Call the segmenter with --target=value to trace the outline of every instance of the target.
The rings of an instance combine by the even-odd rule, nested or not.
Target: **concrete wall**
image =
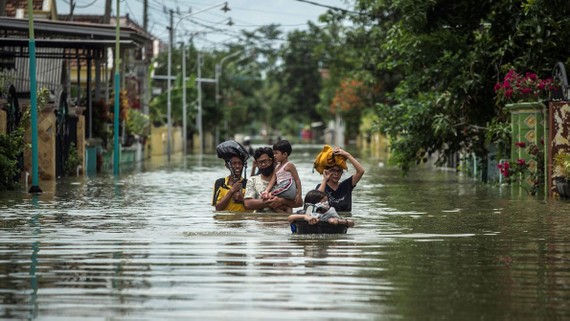
[[[151,127],[151,133],[147,140],[147,145],[150,155],[154,156],[167,155],[167,140],[168,130],[167,126],[162,126],[160,127]],[[182,127],[173,127],[171,131],[171,154],[181,153],[183,149],[182,146]]]
[[[56,118],[52,108],[47,108],[38,113],[38,172],[40,180],[56,180]],[[31,164],[32,160],[31,147],[24,150],[24,171],[31,173]],[[25,131],[25,143],[31,145],[31,126],[28,124]]]
[[[7,118],[6,111],[2,110],[0,110],[0,134],[6,134],[7,128]]]
[[[361,135],[358,136],[357,141],[357,147],[371,157],[376,158],[387,160],[389,157],[389,142],[387,138],[376,131],[375,133],[370,134],[370,137],[364,137]]]
[[[215,138],[213,134],[209,132],[205,132],[203,133],[204,137],[204,153],[207,154],[216,153],[215,149],[217,145],[215,142]],[[199,139],[199,135],[195,134],[194,134],[192,139],[194,143],[190,150],[195,154],[198,154],[200,151]]]

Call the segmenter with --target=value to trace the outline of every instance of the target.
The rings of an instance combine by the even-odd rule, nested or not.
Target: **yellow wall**
[[[148,140],[147,147],[149,147],[150,154],[153,156],[167,155],[167,140],[168,130],[167,126],[163,126],[159,127],[152,127],[150,136]],[[173,127],[171,133],[171,154],[180,153],[182,152],[182,144],[181,127]]]
[[[213,134],[208,132],[204,132],[204,153],[215,153],[215,144],[214,142],[215,138]],[[199,139],[199,135],[198,134],[194,134],[193,136],[193,140],[194,144],[192,148],[193,153],[198,154],[200,151]]]
[[[375,133],[370,134],[370,142],[366,141],[368,140],[361,135],[357,138],[357,147],[372,157],[377,158],[388,160],[389,156],[389,140],[383,135],[377,132],[373,132]]]

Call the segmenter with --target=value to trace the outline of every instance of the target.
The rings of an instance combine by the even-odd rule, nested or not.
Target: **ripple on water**
[[[389,168],[377,168],[365,162],[367,173],[356,188],[351,218],[357,223],[346,235],[291,235],[285,216],[214,213],[211,204],[213,180],[227,174],[219,159],[211,155],[166,165],[159,162],[142,171],[124,174],[117,180],[109,175],[63,181],[36,199],[23,192],[0,194],[0,319],[5,320],[284,320],[521,320],[567,319],[570,276],[567,268],[570,228],[570,203],[544,202],[501,193],[492,187],[467,182],[455,173],[418,172],[406,178]],[[320,175],[311,172],[313,150],[306,155],[293,153],[306,192],[321,181]]]

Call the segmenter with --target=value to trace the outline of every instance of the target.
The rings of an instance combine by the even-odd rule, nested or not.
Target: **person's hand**
[[[302,201],[302,197],[300,193],[297,193],[295,198],[294,200],[296,204],[298,204]]]
[[[310,224],[308,225],[313,225],[319,222],[318,218],[314,217],[310,214],[305,214],[305,215],[304,219]]]
[[[239,203],[243,202],[243,196],[241,192],[242,191],[239,191],[235,193],[232,196],[232,197],[234,201],[235,202]]]
[[[242,202],[243,200],[243,196],[241,192],[242,182],[242,180],[240,180],[233,183],[230,189],[230,193],[232,194],[232,198],[234,201],[235,202]]]
[[[340,155],[348,158],[351,155],[340,147],[335,147],[333,150],[333,154],[336,155]]]
[[[242,179],[239,180],[233,183],[230,189],[230,192],[233,193],[234,193],[241,190],[242,184]]]
[[[268,206],[273,209],[278,208],[283,205],[283,200],[282,198],[273,196],[264,200],[264,203]]]
[[[332,174],[330,171],[325,169],[323,172],[323,180],[326,182],[328,182]]]

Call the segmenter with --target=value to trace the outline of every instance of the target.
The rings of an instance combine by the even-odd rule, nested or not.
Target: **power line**
[[[316,6],[327,8],[335,11],[339,11],[345,13],[355,14],[360,15],[360,13],[358,12],[345,9],[333,6],[321,4],[319,3],[307,0],[294,0],[296,1],[310,4]]]

